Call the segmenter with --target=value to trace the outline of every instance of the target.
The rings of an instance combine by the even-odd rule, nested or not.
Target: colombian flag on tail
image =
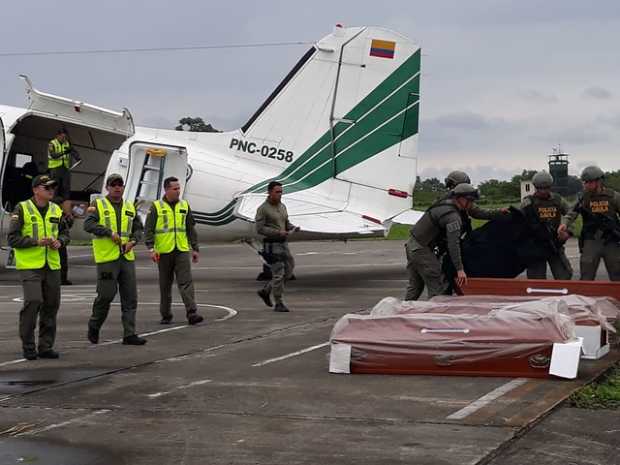
[[[383,40],[373,39],[371,43],[370,56],[380,57],[385,58],[393,59],[394,55],[396,42],[392,41],[387,41]]]

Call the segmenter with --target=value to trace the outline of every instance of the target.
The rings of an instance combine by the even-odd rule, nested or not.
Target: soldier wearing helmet
[[[446,188],[450,190],[454,189],[457,185],[465,183],[467,184],[471,184],[470,178],[464,171],[454,170],[447,175],[445,179],[445,184]]]
[[[581,175],[584,191],[573,208],[564,219],[558,229],[558,233],[565,232],[572,234],[571,229],[577,217],[581,214],[583,221],[583,225],[580,237],[580,268],[581,280],[594,280],[601,258],[604,261],[610,281],[620,281],[620,194],[604,186],[604,173],[598,166],[588,166],[583,171]]]
[[[467,212],[479,197],[477,189],[466,183],[462,183],[453,188],[448,198],[440,199],[428,209],[416,224],[411,228],[410,237],[406,245],[407,267],[409,282],[406,292],[405,300],[418,300],[426,285],[429,297],[446,293],[449,287],[438,257],[443,253],[448,254],[456,272],[458,285],[462,285],[466,279],[461,253],[461,236],[463,232],[463,226],[462,213]],[[435,247],[440,250],[437,256],[434,251]]]
[[[471,223],[470,218],[485,220],[489,220],[496,219],[508,213],[508,209],[504,208],[496,210],[490,210],[484,209],[473,203],[467,211],[462,215],[465,226],[466,233],[471,232]],[[464,171],[454,170],[447,175],[445,179],[445,186],[452,192],[459,184],[471,184],[470,178]],[[446,199],[450,197],[450,193],[443,198]]]
[[[558,232],[558,228],[562,221],[562,217],[568,213],[570,207],[562,197],[551,191],[554,181],[553,177],[547,171],[538,171],[531,180],[535,188],[535,193],[524,198],[520,206],[534,234],[549,245],[550,257],[527,265],[527,275],[528,279],[546,279],[548,262],[554,279],[571,280],[573,271],[565,252],[564,244],[570,236],[566,231]]]
[[[472,229],[471,219],[486,220],[493,220],[502,218],[509,213],[509,209],[505,208],[491,210],[482,208],[473,202],[467,210],[460,211],[462,224],[462,229],[461,240],[463,240],[471,233]],[[454,170],[447,175],[445,179],[445,185],[451,191],[442,199],[448,199],[455,188],[462,184],[471,184],[470,178],[464,171]],[[447,293],[451,293],[453,289],[452,282],[456,272],[448,255],[444,253],[444,257],[440,257],[442,264],[442,268],[448,280],[448,288]]]

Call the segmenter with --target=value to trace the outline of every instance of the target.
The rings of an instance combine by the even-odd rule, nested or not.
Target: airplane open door
[[[180,181],[182,192],[186,184],[188,169],[188,159],[186,147],[152,144],[141,142],[135,142],[130,147],[129,173],[126,182],[125,199],[136,202],[139,213],[144,219],[153,201],[162,197],[164,192],[163,183],[167,177],[175,177]]]
[[[25,82],[28,103],[28,107],[34,114],[87,127],[98,129],[110,133],[122,135],[128,138],[135,134],[135,129],[132,117],[128,109],[124,109],[120,112],[103,108],[82,102],[42,92],[34,88],[29,78],[24,75],[19,75]]]

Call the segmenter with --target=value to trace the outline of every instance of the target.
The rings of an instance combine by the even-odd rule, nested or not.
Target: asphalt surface
[[[71,247],[71,287],[64,287],[56,350],[61,351],[61,360],[23,361],[16,329],[22,289],[13,270],[0,273],[0,465],[21,463],[77,465],[112,464],[391,464],[398,463],[439,464],[516,463],[500,461],[503,453],[522,461],[512,449],[553,418],[553,414],[524,436],[517,438],[569,394],[606,368],[618,355],[616,351],[602,361],[582,362],[579,380],[514,380],[503,378],[359,375],[329,375],[327,339],[334,324],[344,313],[364,311],[386,296],[402,297],[406,282],[403,246],[401,241],[296,242],[291,247],[297,262],[297,280],[288,283],[285,298],[291,313],[273,313],[255,296],[260,284],[254,280],[260,267],[255,252],[243,245],[206,246],[194,271],[197,298],[207,323],[191,327],[185,324],[183,307],[176,304],[173,325],[159,325],[157,274],[143,249],[138,255],[139,296],[138,329],[149,341],[144,347],[122,346],[119,305],[114,306],[101,333],[102,341],[96,347],[86,341],[86,325],[95,291],[95,269],[87,247]],[[497,389],[506,393],[455,420],[454,414]],[[568,256],[576,257],[575,245],[571,243]]]

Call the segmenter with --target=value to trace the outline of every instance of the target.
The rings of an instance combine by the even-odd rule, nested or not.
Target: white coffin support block
[[[608,354],[610,350],[609,340],[608,339],[609,335],[608,331],[603,328],[599,325],[593,326],[586,326],[576,325],[575,330],[576,336],[583,338],[582,354],[582,358],[587,359],[599,359]]]
[[[569,379],[573,379],[577,377],[578,370],[583,342],[583,337],[579,337],[574,340],[564,343],[553,343],[552,355],[549,370],[549,374],[556,376]]]
[[[331,343],[330,359],[329,370],[330,373],[345,374],[350,374],[351,345],[347,344],[339,344]]]

